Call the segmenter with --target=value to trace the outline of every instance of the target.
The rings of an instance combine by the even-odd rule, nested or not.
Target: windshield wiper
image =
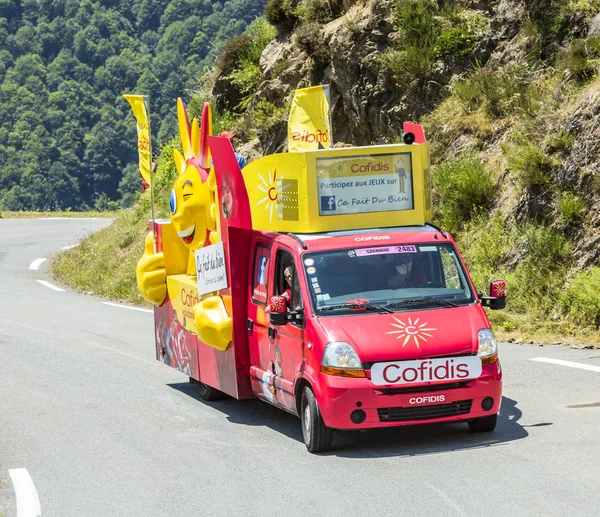
[[[459,305],[444,299],[432,297],[422,297],[418,298],[410,299],[386,305],[387,308],[397,308],[408,305],[413,305],[427,303],[431,303],[444,306],[458,307]]]
[[[319,311],[324,311],[342,309],[369,309],[384,313],[393,313],[393,311],[385,307],[377,305],[370,303],[353,303],[351,304],[343,304],[331,305],[323,307],[318,308]]]

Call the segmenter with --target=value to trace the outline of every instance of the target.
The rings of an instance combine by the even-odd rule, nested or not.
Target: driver
[[[413,259],[410,254],[399,254],[395,262],[395,269],[396,275],[391,278],[388,283],[388,286],[395,289],[416,287],[423,284],[427,281],[422,272],[416,270]]]

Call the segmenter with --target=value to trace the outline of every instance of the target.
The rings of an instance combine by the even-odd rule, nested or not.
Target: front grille
[[[442,384],[421,386],[414,386],[398,388],[376,388],[375,391],[385,395],[407,394],[412,393],[417,393],[442,390],[462,388],[469,384],[470,381],[464,381],[460,382],[446,383]]]
[[[472,400],[464,400],[445,404],[424,406],[406,407],[379,408],[378,413],[380,421],[385,422],[430,419],[468,414],[471,410]]]

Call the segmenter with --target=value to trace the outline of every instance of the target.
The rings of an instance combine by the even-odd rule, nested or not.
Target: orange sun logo
[[[405,338],[402,344],[402,348],[412,339],[417,347],[420,348],[420,340],[425,343],[429,337],[434,337],[427,332],[431,331],[435,331],[438,329],[427,327],[428,323],[427,322],[419,324],[419,318],[416,318],[414,322],[413,322],[411,317],[408,318],[408,324],[407,324],[395,317],[392,318],[398,323],[391,323],[391,325],[399,330],[390,331],[385,334],[398,334],[397,339]]]
[[[279,218],[280,216],[278,209],[284,204],[284,201],[290,197],[283,193],[287,188],[291,186],[291,182],[283,186],[283,175],[279,178],[277,178],[277,173],[274,169],[272,176],[270,171],[267,171],[267,180],[259,173],[258,175],[263,185],[258,185],[258,189],[266,195],[258,201],[257,206],[265,203],[264,212],[269,211],[269,220],[272,221],[274,209],[275,208]]]

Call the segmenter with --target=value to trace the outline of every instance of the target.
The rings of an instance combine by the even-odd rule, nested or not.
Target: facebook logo
[[[266,269],[267,257],[265,256],[261,256],[260,259],[257,277],[257,284],[260,285],[264,285],[265,283]]]
[[[321,196],[321,211],[334,211],[336,206],[335,196]]]

